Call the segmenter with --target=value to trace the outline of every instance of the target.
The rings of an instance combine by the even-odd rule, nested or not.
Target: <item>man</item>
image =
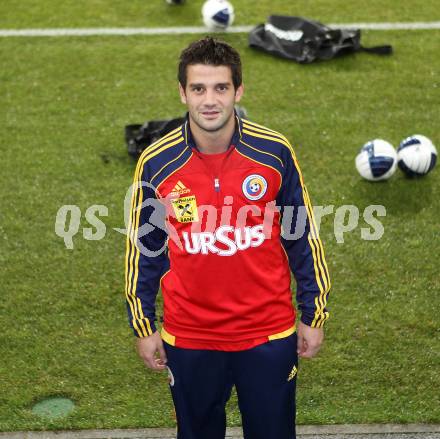
[[[226,426],[225,405],[235,384],[245,439],[295,439],[295,392],[298,354],[306,359],[315,356],[323,340],[323,324],[328,317],[326,305],[330,282],[323,250],[313,218],[312,207],[292,147],[283,135],[236,116],[234,106],[244,94],[239,53],[225,43],[208,37],[193,43],[182,52],[178,72],[180,96],[188,111],[186,123],[147,148],[139,159],[135,175],[126,253],[126,294],[130,322],[136,336],[139,355],[148,367],[158,371],[168,369],[172,395],[177,415],[178,439],[224,439]],[[155,299],[160,286],[164,301],[164,321],[160,334],[155,327]],[[302,316],[296,325],[292,301],[290,269],[296,278],[297,302]],[[161,208],[166,219],[166,226],[159,221]]]

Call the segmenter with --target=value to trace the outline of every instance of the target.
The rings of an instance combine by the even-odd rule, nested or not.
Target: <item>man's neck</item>
[[[191,133],[198,150],[205,154],[216,154],[224,152],[229,148],[231,139],[235,130],[235,117],[232,117],[224,127],[217,131],[211,132],[203,130],[194,122],[191,123]]]

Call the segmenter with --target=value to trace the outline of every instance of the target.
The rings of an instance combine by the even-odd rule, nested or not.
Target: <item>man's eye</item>
[[[203,90],[203,88],[201,87],[195,87],[194,86],[193,91],[197,93],[201,93]]]
[[[221,85],[216,88],[220,91],[225,91],[229,88],[228,87],[224,85]]]

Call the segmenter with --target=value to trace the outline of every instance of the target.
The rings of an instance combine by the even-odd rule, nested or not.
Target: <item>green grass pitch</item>
[[[0,91],[2,108],[0,198],[0,430],[106,428],[175,426],[166,376],[147,371],[137,358],[126,319],[123,279],[125,237],[112,229],[124,226],[123,200],[136,166],[126,153],[123,137],[124,124],[178,116],[184,113],[177,94],[176,69],[177,56],[195,35],[144,37],[0,38]],[[294,144],[314,205],[357,205],[361,212],[370,204],[384,204],[388,214],[381,220],[386,231],[379,241],[361,240],[362,215],[357,229],[344,235],[344,244],[337,243],[333,231],[334,214],[323,218],[321,230],[333,283],[329,304],[331,317],[326,328],[326,344],[318,359],[301,362],[298,384],[298,423],[440,422],[439,231],[440,169],[420,180],[408,180],[399,172],[388,182],[373,184],[361,180],[354,167],[354,158],[363,142],[380,136],[396,145],[406,136],[417,133],[428,135],[439,148],[439,31],[363,31],[362,40],[365,45],[392,44],[396,52],[390,57],[360,54],[304,67],[249,50],[245,33],[223,36],[243,54],[245,90],[243,102],[252,120],[283,132]],[[188,0],[184,7],[168,7],[163,0],[149,1],[5,1],[0,4],[0,28],[92,27],[201,25],[201,1]],[[271,13],[299,15],[329,22],[429,21],[438,18],[437,2],[396,1],[382,2],[375,0],[361,7],[358,2],[327,1],[267,1],[234,0],[237,25],[259,24]],[[73,238],[74,248],[69,251],[55,232],[55,216],[61,205],[77,205],[83,214],[78,235]],[[48,421],[33,414],[30,408],[42,397],[57,395],[73,398],[77,408],[66,418]],[[95,242],[83,239],[82,229],[90,226],[84,216],[88,207],[96,204],[108,207],[105,238]],[[230,426],[241,424],[235,396],[227,406]]]

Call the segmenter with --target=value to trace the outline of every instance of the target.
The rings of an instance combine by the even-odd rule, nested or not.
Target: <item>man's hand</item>
[[[147,367],[148,367],[154,370],[163,370],[166,368],[166,364],[167,360],[162,340],[158,331],[150,336],[142,338],[137,338],[136,345],[137,343],[137,350],[139,355]],[[156,357],[156,353],[158,353],[159,358]]]
[[[303,358],[311,358],[315,356],[318,352],[322,344],[324,337],[324,333],[322,328],[313,328],[307,325],[300,321],[297,328],[298,341],[298,345],[297,350],[299,356]]]

